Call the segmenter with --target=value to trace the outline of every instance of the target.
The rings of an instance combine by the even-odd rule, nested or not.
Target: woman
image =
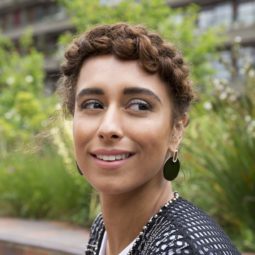
[[[199,209],[173,192],[170,183],[177,175],[179,170],[178,151],[184,129],[188,122],[187,112],[193,97],[192,89],[187,67],[180,53],[171,45],[162,40],[159,35],[151,33],[141,26],[133,26],[125,24],[99,26],[75,39],[65,53],[66,60],[62,67],[62,87],[64,99],[64,107],[73,117],[73,133],[77,165],[79,170],[99,193],[102,212],[96,219],[91,229],[91,235],[85,254],[115,255],[136,254],[240,254],[217,224]]]

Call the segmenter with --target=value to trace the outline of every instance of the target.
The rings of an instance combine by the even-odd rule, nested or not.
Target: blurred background
[[[140,23],[158,32],[181,49],[190,66],[194,84],[199,96],[191,111],[191,121],[186,133],[181,150],[182,172],[173,187],[184,197],[201,207],[220,223],[241,251],[255,251],[255,66],[255,0],[249,0],[139,0],[103,0],[99,1],[79,0],[0,0],[0,216],[41,219],[56,219],[85,226],[89,226],[99,210],[97,195],[77,172],[73,155],[71,128],[71,120],[65,119],[61,112],[59,101],[55,93],[59,76],[59,66],[62,61],[65,48],[74,36],[97,24],[119,22]]]

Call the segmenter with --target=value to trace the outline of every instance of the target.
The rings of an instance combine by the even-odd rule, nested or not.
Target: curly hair
[[[61,76],[59,89],[62,99],[62,107],[64,111],[72,115],[74,114],[76,86],[80,70],[82,65],[85,60],[93,56],[111,54],[122,60],[137,60],[146,71],[150,73],[157,73],[161,79],[166,85],[173,101],[174,109],[174,115],[181,116],[187,111],[194,96],[192,88],[192,83],[189,77],[189,72],[188,67],[184,62],[183,58],[180,52],[172,45],[163,40],[158,34],[148,31],[144,26],[138,25],[131,25],[122,23],[111,25],[100,25],[81,35],[73,40],[65,52],[65,60],[61,67]]]

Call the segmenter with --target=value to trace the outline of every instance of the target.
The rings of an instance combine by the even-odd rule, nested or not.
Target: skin
[[[137,61],[122,61],[111,55],[88,58],[82,65],[77,83],[73,127],[73,132],[76,160],[85,177],[99,193],[104,221],[108,237],[107,250],[107,255],[118,254],[136,237],[152,215],[156,213],[172,196],[171,185],[164,179],[162,169],[167,158],[177,149],[182,137],[187,119],[185,115],[174,123],[172,121],[172,102],[166,87],[157,74],[149,74],[142,69]],[[93,153],[99,149],[110,150],[124,150],[130,152],[132,156],[127,159],[116,168],[104,168],[97,164]]]

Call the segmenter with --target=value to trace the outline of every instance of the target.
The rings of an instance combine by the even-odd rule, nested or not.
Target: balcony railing
[[[73,26],[68,18],[65,20],[53,21],[49,20],[45,20],[45,21],[32,24],[28,25],[29,26],[14,29],[3,33],[6,36],[12,39],[16,39],[20,37],[28,27],[31,28],[33,35],[47,34],[52,33],[58,33],[62,31],[69,30],[73,29]]]

